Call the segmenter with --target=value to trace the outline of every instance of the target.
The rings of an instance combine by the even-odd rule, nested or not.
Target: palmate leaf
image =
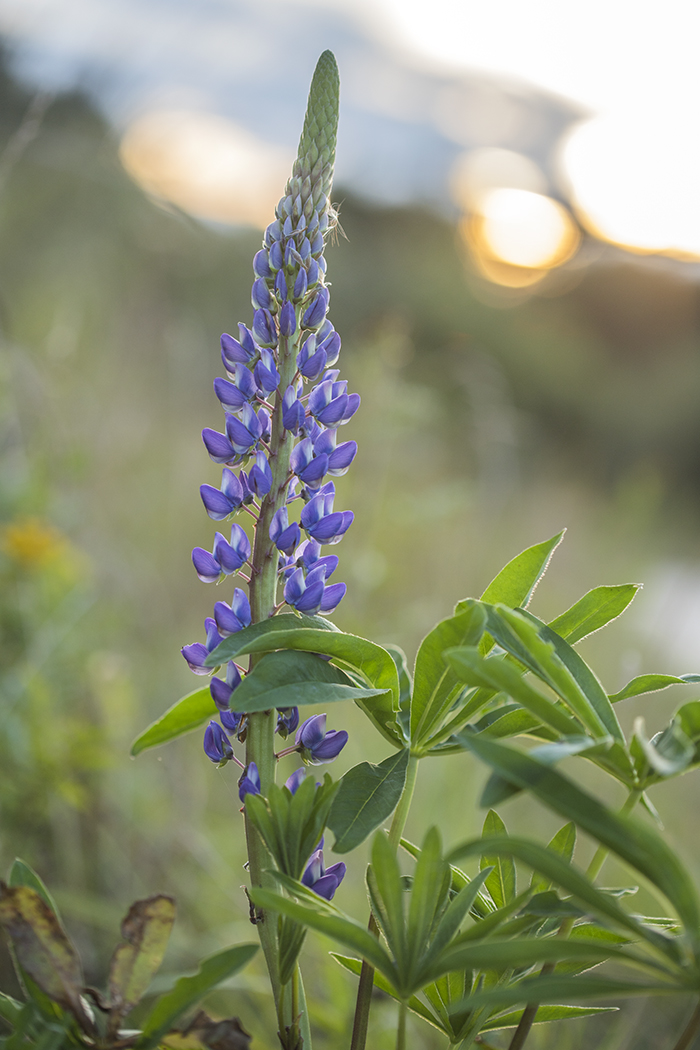
[[[676,967],[678,956],[677,947],[673,939],[650,928],[622,909],[613,897],[595,887],[585,874],[549,849],[529,840],[513,836],[493,836],[489,840],[475,839],[456,847],[448,856],[448,860],[453,863],[465,857],[481,855],[485,848],[492,854],[503,853],[520,860],[545,877],[552,883],[566,890],[592,913],[630,933],[633,939],[645,942],[655,953],[664,956],[664,966]],[[471,931],[467,931],[461,938],[466,939]]]
[[[639,872],[662,892],[682,920],[688,936],[697,944],[700,931],[700,903],[691,879],[676,855],[656,831],[632,817],[615,814],[554,769],[513,748],[475,736],[471,742],[472,750],[501,775],[522,787],[531,790],[542,802],[576,824]]]
[[[533,1022],[537,1025],[567,1019],[575,1019],[605,1013],[618,1012],[618,1007],[576,1006],[558,1004],[556,1005],[541,1005]],[[517,1027],[522,1016],[522,1010],[518,1010],[492,1017],[479,1026],[481,1032],[507,1029]]]
[[[282,614],[252,625],[224,639],[206,661],[207,665],[213,667],[246,653],[260,653],[283,649],[291,649],[330,656],[336,663],[360,676],[371,689],[379,690],[380,694],[368,699],[356,699],[358,704],[385,738],[397,747],[404,748],[405,740],[396,713],[399,709],[399,681],[396,666],[391,656],[385,649],[366,639],[338,631],[333,625],[319,617],[301,617],[294,614]]]
[[[574,649],[541,621],[525,611],[498,606],[489,611],[488,628],[499,643],[552,688],[571,709],[594,737],[609,735],[624,745],[624,737],[609,699],[595,675]]]

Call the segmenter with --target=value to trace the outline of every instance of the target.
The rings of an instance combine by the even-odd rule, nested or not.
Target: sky
[[[338,178],[366,196],[395,203],[448,200],[449,172],[461,151],[483,146],[515,150],[537,161],[550,182],[549,192],[570,202],[591,232],[642,251],[700,254],[700,208],[694,188],[700,183],[700,67],[696,55],[700,29],[700,5],[686,0],[476,0],[0,0],[0,29],[17,51],[17,68],[26,80],[46,86],[72,86],[76,79],[90,86],[119,127],[147,109],[199,109],[237,122],[269,144],[294,148],[301,107],[316,56],[327,46],[336,52],[342,72],[343,118],[340,131]],[[574,126],[582,117],[590,120],[586,128]]]

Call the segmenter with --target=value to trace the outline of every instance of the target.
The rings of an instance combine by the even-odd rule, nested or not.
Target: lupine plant
[[[547,625],[527,608],[562,534],[529,548],[509,562],[479,598],[465,598],[421,642],[411,671],[402,650],[341,631],[328,619],[345,595],[345,584],[332,581],[340,560],[323,548],[337,544],[352,524],[353,513],[335,507],[335,478],[347,472],[358,449],[341,431],[360,406],[337,370],[341,341],[330,320],[324,247],[338,220],[330,201],[338,110],[338,74],[334,57],[325,51],[314,74],[297,161],[253,264],[252,321],[220,339],[224,376],[213,381],[224,424],[203,430],[204,449],[222,469],[220,486],[201,485],[205,512],[225,530],[191,556],[199,580],[232,588],[214,603],[202,640],[184,646],[181,653],[194,674],[211,676],[208,684],[184,697],[136,739],[134,754],[203,726],[203,760],[235,772],[248,846],[248,908],[264,953],[282,1048],[311,1050],[311,1033],[299,958],[309,929],[336,942],[335,959],[358,984],[349,1050],[366,1047],[374,989],[397,1001],[397,1049],[406,1048],[408,1015],[436,1029],[448,1048],[488,1045],[489,1032],[512,1030],[511,1049],[522,1048],[534,1023],[569,1020],[611,1009],[594,1001],[633,995],[700,993],[700,898],[692,880],[656,828],[650,789],[700,763],[700,699],[683,704],[665,731],[649,739],[641,720],[626,739],[615,706],[645,692],[700,682],[699,676],[643,675],[612,696],[576,651],[576,643],[621,615],[636,593],[635,585],[597,587]],[[435,827],[416,845],[403,835],[420,766],[457,751],[473,753],[493,769],[481,801],[488,810],[481,837],[445,848]],[[349,734],[334,724],[342,701],[358,704],[390,751],[379,765],[361,762],[336,781],[326,770],[317,782],[315,767],[329,765],[341,753]],[[547,846],[509,835],[496,809],[527,789],[567,821]],[[611,851],[663,897],[664,916],[643,916],[625,906],[636,887],[602,888],[595,883]],[[592,763],[628,793],[622,810],[616,814],[555,768],[561,759]],[[368,914],[358,919],[341,910],[347,863],[340,859],[373,835],[367,876]],[[577,827],[599,844],[585,872],[574,863]],[[118,1035],[126,1007],[105,1028],[119,1043],[149,1050],[155,1037]],[[276,783],[277,760],[294,753],[301,763],[283,785]],[[676,1045],[683,1050],[700,1027],[699,1006]],[[645,822],[629,815],[638,801],[647,811]],[[527,751],[502,742],[511,737],[530,743]],[[301,721],[299,707],[317,709]]]

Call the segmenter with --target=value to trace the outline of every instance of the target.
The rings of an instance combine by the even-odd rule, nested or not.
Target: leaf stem
[[[374,968],[363,960],[358,989],[350,1050],[365,1050],[374,977]],[[400,799],[394,813],[388,836],[389,841],[394,848],[398,848],[408,815],[415,787],[419,757],[410,754],[407,767],[406,778]],[[368,929],[375,937],[379,937],[379,928],[373,913],[370,913]]]

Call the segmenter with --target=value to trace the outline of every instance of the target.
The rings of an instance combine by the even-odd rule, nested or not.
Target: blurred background
[[[695,50],[700,15],[681,0],[657,6],[616,0],[471,3],[443,0],[0,0],[0,868],[22,855],[49,882],[81,947],[91,982],[101,983],[120,919],[133,898],[164,890],[177,896],[181,911],[165,970],[191,968],[202,954],[254,936],[242,893],[242,829],[233,770],[216,771],[203,755],[199,733],[131,761],[127,753],[133,736],[196,683],[177,650],[201,637],[215,595],[195,579],[189,551],[213,538],[197,486],[219,481],[198,434],[222,421],[211,383],[220,370],[218,336],[250,318],[251,261],[294,159],[311,73],[322,49],[334,49],[342,75],[336,190],[343,234],[328,250],[333,322],[343,336],[342,370],[364,401],[349,430],[361,447],[354,467],[338,485],[340,507],[354,509],[356,521],[339,551],[348,594],[335,618],[341,628],[402,645],[412,658],[421,635],[466,595],[478,595],[510,556],[568,525],[569,533],[531,607],[552,618],[594,585],[635,581],[645,584],[630,613],[581,647],[611,693],[640,671],[700,671],[700,101]],[[436,816],[449,843],[478,833],[482,817],[474,804],[485,775],[466,755],[425,765],[408,833],[416,839]],[[621,1019],[537,1032],[532,1047],[600,1046],[656,1046],[666,1025],[680,1030],[686,1005],[625,1007]],[[326,965],[325,944],[307,946],[317,1046],[338,1047],[346,1037],[354,982]],[[654,794],[672,844],[700,877],[696,773]],[[210,1003],[214,1011],[239,1014],[261,1047],[276,1044],[260,967],[252,967]],[[358,712],[335,709],[328,724],[351,729],[351,741],[332,772],[387,753]],[[654,733],[691,693],[669,692],[627,703],[626,726],[641,713]],[[505,820],[546,838],[558,826],[549,814],[519,799],[502,809]],[[364,854],[353,854],[339,904],[362,917]],[[378,1004],[374,1047],[391,1046],[392,1005]],[[413,1047],[439,1046],[426,1026],[414,1027]],[[12,988],[7,957],[0,960],[1,987]]]

